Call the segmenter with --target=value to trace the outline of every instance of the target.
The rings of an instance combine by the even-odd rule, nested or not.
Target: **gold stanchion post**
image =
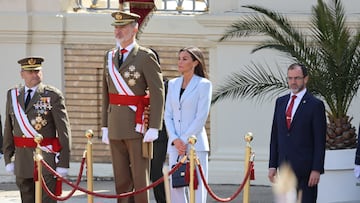
[[[190,203],[195,203],[195,195],[194,182],[194,178],[195,160],[196,156],[195,152],[195,148],[194,146],[197,140],[196,136],[190,136],[188,140],[189,144],[191,145],[190,150],[190,181],[189,185],[190,193]]]
[[[38,177],[36,182],[35,183],[35,203],[42,203],[42,186],[41,182],[42,174],[42,169],[41,160],[43,159],[42,155],[42,151],[40,147],[40,144],[43,139],[42,135],[41,134],[37,134],[36,136],[35,134],[34,140],[37,144],[37,146],[35,150],[34,160],[36,161],[37,167],[37,175]]]
[[[251,147],[250,143],[253,139],[253,134],[250,132],[248,132],[244,137],[247,144],[246,143],[245,160],[245,174],[244,172],[245,176],[249,167],[251,154]],[[246,182],[244,188],[243,199],[243,203],[249,203],[250,201],[250,177],[249,177]]]
[[[88,140],[87,139],[86,154],[87,173],[87,190],[93,192],[93,169],[92,150],[92,144],[91,139],[93,138],[94,134],[92,130],[90,129],[85,131],[85,136]],[[87,195],[88,199],[88,203],[93,203],[94,201],[94,199],[92,195],[89,194]]]

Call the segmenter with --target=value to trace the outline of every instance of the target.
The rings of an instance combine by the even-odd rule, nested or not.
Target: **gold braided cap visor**
[[[41,70],[42,68],[42,66],[38,64],[36,65],[24,65],[20,67],[24,70]]]
[[[21,65],[22,70],[38,70],[42,69],[41,65],[44,60],[42,57],[28,57],[21,59],[17,62]]]
[[[117,26],[123,26],[129,24],[138,20],[139,20],[140,16],[134,13],[130,13],[119,11],[111,14],[111,15],[114,19],[114,22],[110,25]]]
[[[133,19],[129,19],[127,20],[116,20],[110,25],[115,26],[124,26],[133,22],[135,22],[135,20]]]

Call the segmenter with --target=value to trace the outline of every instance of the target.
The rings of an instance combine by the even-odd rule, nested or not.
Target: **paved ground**
[[[15,177],[6,173],[4,164],[0,163],[0,203],[19,203],[21,202],[18,190],[15,184]],[[94,183],[94,191],[98,193],[109,194],[114,195],[114,183],[112,180],[112,170],[110,164],[94,164],[94,176],[96,181]],[[250,188],[250,203],[273,203],[273,196],[271,187],[267,186],[252,185]],[[233,196],[239,187],[239,185],[230,185],[212,184],[210,186],[215,195],[221,198],[227,198]],[[87,195],[77,190],[70,199],[62,202],[69,203],[87,203]],[[69,172],[70,178],[74,183],[79,171],[79,163],[71,163],[71,167]],[[94,203],[115,203],[115,199],[109,199],[94,197]],[[67,195],[72,188],[65,184],[63,184],[63,196]],[[240,193],[232,202],[237,203],[243,203],[242,193]],[[207,203],[213,203],[218,202],[208,194]],[[156,203],[154,199],[152,189],[150,192],[150,203]],[[335,203],[359,203],[359,201],[349,201],[347,202],[343,201]],[[80,185],[81,187],[86,188],[86,183],[84,180]]]
[[[21,203],[19,192],[15,184],[15,180],[14,176],[6,173],[5,169],[4,164],[0,162],[0,203]],[[94,176],[96,181],[94,183],[94,191],[98,193],[115,194],[114,189],[114,183],[112,180],[113,175],[112,173],[112,169],[110,164],[94,164]],[[250,203],[269,203],[273,202],[273,197],[271,187],[265,186],[250,186]],[[240,185],[219,185],[215,184],[210,186],[213,192],[217,196],[221,198],[225,198],[230,197],[236,192]],[[70,203],[87,203],[87,195],[80,191],[76,191],[71,199],[61,202]],[[73,163],[72,161],[69,173],[71,181],[75,182],[80,167],[80,163]],[[94,197],[94,203],[112,203],[117,202],[113,199],[109,199]],[[69,193],[72,189],[67,184],[63,184],[63,196]],[[242,193],[240,193],[232,202],[237,202],[235,203],[243,202]],[[212,203],[217,202],[213,198],[208,195],[208,203]],[[150,195],[151,203],[156,203],[151,190]],[[86,188],[86,183],[84,180],[80,185],[81,187]],[[1,162],[4,160],[0,159]]]
[[[13,183],[0,183],[0,203],[21,203],[19,193],[15,184]],[[272,203],[272,197],[271,188],[266,186],[250,186],[250,197],[251,203]],[[224,198],[232,196],[239,186],[237,185],[211,185],[212,191],[219,197]],[[94,181],[94,190],[98,193],[110,194],[114,194],[114,190],[113,181]],[[69,203],[87,203],[87,195],[81,192],[77,191],[72,197],[72,198],[62,202]],[[110,203],[117,202],[113,199],[107,199],[94,197],[94,203]],[[243,202],[242,193],[240,193],[238,197],[230,202]],[[64,191],[63,195],[66,195],[70,190],[70,188],[64,185]],[[212,197],[208,196],[208,203],[213,203],[217,202]],[[150,194],[151,198],[151,203],[155,203],[153,195],[151,190]],[[81,182],[82,187],[86,188],[86,182]]]

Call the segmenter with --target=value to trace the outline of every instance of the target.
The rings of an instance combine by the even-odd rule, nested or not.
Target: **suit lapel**
[[[112,59],[112,60],[115,65],[115,66],[117,69],[118,71],[120,69],[119,64],[119,49],[117,49],[115,53],[113,58]]]
[[[306,92],[302,98],[294,114],[291,124],[292,127],[293,123],[295,123],[298,118],[299,116],[300,118],[301,113],[304,109],[304,107],[309,99],[310,96],[308,92]]]
[[[24,108],[25,104],[25,100],[24,102],[25,98],[25,88],[24,86],[19,89],[19,93],[17,97],[17,100],[20,105],[24,110],[25,106]]]
[[[180,103],[180,92],[183,79],[182,75],[178,80],[177,78],[174,85],[174,89],[173,94],[174,94],[176,99],[175,100],[179,105]]]
[[[198,76],[194,75],[191,79],[184,92],[182,96],[181,97],[180,103],[184,101],[184,99],[185,99],[191,94],[192,90],[196,87],[199,82],[199,78],[200,79]],[[181,82],[182,84],[182,81]]]
[[[135,45],[128,55],[127,58],[123,62],[122,66],[126,66],[132,62],[136,56],[138,52],[139,48],[139,46],[140,45],[136,44]]]
[[[290,98],[290,94],[286,95],[280,105],[280,111],[282,112],[281,116],[282,114],[283,125],[284,123],[285,128],[287,128],[286,119],[286,115],[287,105]]]

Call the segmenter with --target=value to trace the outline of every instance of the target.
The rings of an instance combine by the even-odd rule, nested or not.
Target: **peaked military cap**
[[[110,15],[114,18],[114,22],[110,25],[117,26],[123,26],[136,21],[137,22],[139,20],[140,16],[134,13],[125,12],[121,11],[117,11],[119,12],[114,12]]]
[[[39,57],[28,57],[19,60],[18,63],[21,64],[21,68],[24,70],[38,70],[42,69],[41,65],[44,60],[43,58]]]

